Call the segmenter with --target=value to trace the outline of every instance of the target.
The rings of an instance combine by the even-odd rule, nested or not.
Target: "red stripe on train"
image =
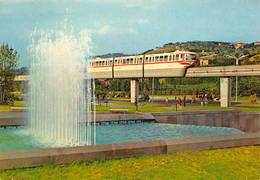
[[[163,64],[176,63],[186,65],[188,65],[192,62],[197,62],[193,60],[184,60],[186,61],[181,61],[167,62],[158,62],[144,63],[145,65],[154,64]],[[118,65],[114,65],[115,67],[118,66],[128,66],[139,65],[143,65],[141,64],[122,64]],[[112,67],[112,65],[108,65],[110,66],[101,66],[91,67],[94,68],[101,68],[108,67]]]

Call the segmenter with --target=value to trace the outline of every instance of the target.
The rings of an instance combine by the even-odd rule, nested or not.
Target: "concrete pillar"
[[[138,103],[139,89],[139,83],[138,79],[132,79],[131,82],[131,103],[136,103],[136,100]]]
[[[229,78],[220,78],[220,103],[221,107],[229,107],[231,104],[231,79]]]

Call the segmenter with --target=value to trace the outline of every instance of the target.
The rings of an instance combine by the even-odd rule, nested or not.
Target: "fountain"
[[[42,143],[57,146],[69,146],[88,145],[95,144],[95,123],[93,119],[94,115],[91,112],[91,104],[93,100],[92,84],[90,75],[87,71],[87,64],[86,59],[89,55],[90,39],[88,33],[83,31],[76,36],[72,28],[65,27],[61,30],[56,30],[45,32],[34,31],[32,38],[33,40],[30,49],[33,59],[30,72],[29,91],[29,102],[30,110],[29,115],[30,125],[30,134]]]

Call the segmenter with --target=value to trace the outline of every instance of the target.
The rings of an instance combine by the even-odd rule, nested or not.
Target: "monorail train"
[[[91,60],[88,68],[89,72],[91,73],[93,78],[98,79],[123,78],[135,78],[158,77],[183,77],[185,74],[186,68],[197,63],[199,59],[196,53],[185,51],[176,51],[169,53],[154,54],[142,55],[136,55],[119,57],[103,58],[97,57]]]

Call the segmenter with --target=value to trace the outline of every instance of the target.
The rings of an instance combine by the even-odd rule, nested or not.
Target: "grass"
[[[208,110],[237,110],[249,112],[259,112],[260,110],[260,104],[248,104],[250,103],[235,104],[228,108],[224,108],[222,107],[217,103],[213,102],[208,104],[210,105],[206,106],[202,106],[199,104],[195,104],[191,105],[189,104],[184,108],[178,108],[178,111],[189,111]],[[143,102],[138,104],[138,112],[175,112],[175,104],[171,104],[170,102],[167,106],[167,104],[153,103],[143,103]],[[129,102],[109,102],[106,106],[105,104],[99,105],[97,105],[96,110],[99,112],[105,112],[110,110],[111,109],[126,109],[130,112],[136,112],[136,108],[134,104],[132,104]]]
[[[0,105],[0,112],[2,110],[3,111],[10,110],[10,106],[8,105]]]
[[[220,107],[218,103],[212,102],[211,104],[210,102],[208,106],[200,106],[200,104],[196,104],[192,105],[188,104],[185,108],[179,108],[178,111],[188,111],[209,110],[237,110],[249,112],[259,112],[260,110],[260,105],[259,103],[255,104],[251,104],[244,101],[243,103],[239,104],[235,104],[228,108],[224,108]],[[175,112],[175,104],[173,103],[166,104],[162,103],[152,103],[141,102],[138,106],[138,112]],[[134,104],[132,104],[129,102],[110,101],[107,105],[103,102],[100,106],[98,102],[96,108],[97,112],[106,112],[110,110],[111,109],[126,109],[130,112],[136,112],[136,108]],[[21,107],[25,106],[25,102],[23,101],[14,101],[14,105],[13,106],[17,107]],[[5,105],[0,105],[0,111],[3,110],[10,110],[11,106]]]
[[[25,102],[23,101],[14,101],[14,103],[11,107],[11,105],[0,105],[0,112],[2,110],[6,111],[7,110],[11,110],[9,109],[13,106],[14,107],[24,107],[25,106]]]
[[[136,108],[135,105],[129,102],[116,102],[112,101],[114,102],[110,102],[106,105],[107,104],[102,103],[102,105],[97,105],[96,107],[96,111],[101,112],[105,112],[110,110],[111,109],[126,109],[130,112],[136,112]],[[164,104],[154,103],[139,103],[138,108],[138,112],[170,112],[175,111],[175,107],[170,107]]]
[[[236,104],[231,106],[232,107],[227,108],[219,107],[221,106],[214,104],[216,105],[212,104],[208,106],[191,106],[186,108],[185,111],[192,110],[236,110],[248,112],[259,112],[260,110],[260,104],[253,104],[244,103],[240,104]]]
[[[88,162],[82,162],[63,165],[51,165],[35,168],[20,169],[14,170],[0,171],[0,179],[4,180],[9,179],[24,179],[28,180],[33,179],[71,179],[75,180],[80,179],[149,179],[179,179],[183,180],[198,179],[226,179],[230,180],[245,179],[260,179],[260,146],[252,146],[250,147],[231,148],[227,149],[211,150],[188,152],[181,152],[172,154],[148,156],[137,157],[113,160]]]

